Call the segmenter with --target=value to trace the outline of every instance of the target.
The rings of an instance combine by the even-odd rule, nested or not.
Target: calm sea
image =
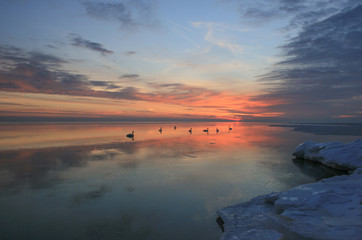
[[[217,217],[216,210],[221,208],[248,200],[258,195],[285,190],[297,185],[314,181],[331,174],[328,169],[320,167],[311,167],[308,163],[294,162],[291,155],[297,144],[308,140],[349,142],[355,140],[354,136],[330,135],[318,135],[294,131],[290,128],[273,126],[263,123],[179,123],[173,124],[165,123],[0,123],[0,227],[1,239],[158,239],[219,239],[222,232],[216,221]],[[134,131],[133,139],[125,136]]]

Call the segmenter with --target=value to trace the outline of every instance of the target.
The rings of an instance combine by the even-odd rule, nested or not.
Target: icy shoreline
[[[360,239],[362,232],[362,141],[358,140],[349,144],[335,143],[319,143],[307,142],[298,146],[292,155],[308,160],[320,162],[326,166],[353,171],[351,175],[338,176],[322,180],[315,183],[301,185],[280,193],[273,193],[257,197],[249,201],[233,206],[228,207],[218,211],[218,215],[223,219],[225,231],[221,239],[225,240],[250,239],[257,239],[276,240],[281,238],[293,240],[304,239],[326,239],[330,240],[345,239]]]
[[[319,143],[315,143],[311,141],[306,142],[297,146],[296,150],[292,153],[297,158],[313,161],[319,162],[324,165],[333,168],[343,170],[353,170],[358,168],[362,168],[362,140],[357,140],[348,144],[344,144],[339,142]]]

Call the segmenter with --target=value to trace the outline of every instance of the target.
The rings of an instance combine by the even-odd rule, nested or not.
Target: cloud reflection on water
[[[0,130],[4,138],[0,141],[8,142],[0,152],[0,204],[8,207],[0,219],[9,238],[20,236],[13,227],[25,226],[22,231],[33,238],[41,239],[49,237],[50,232],[40,229],[50,229],[60,238],[64,233],[57,228],[68,229],[68,236],[94,234],[98,236],[121,236],[130,239],[141,235],[150,239],[173,239],[177,235],[180,239],[201,238],[212,238],[221,234],[215,222],[216,209],[248,199],[259,194],[286,189],[296,181],[306,181],[304,177],[292,172],[296,170],[290,159],[290,151],[299,141],[295,136],[299,132],[290,132],[287,128],[269,127],[264,124],[254,124],[232,123],[232,131],[228,131],[228,123],[178,123],[175,131],[172,124],[120,124],[112,123],[100,124],[58,123],[21,125],[13,124],[1,125]],[[122,227],[124,223],[122,216],[131,216],[133,231],[127,231]],[[135,141],[126,138],[126,134],[135,130]],[[16,219],[17,224],[9,226],[8,222],[9,217]],[[208,126],[210,130],[208,134],[201,131]],[[163,134],[158,133],[159,126],[163,128]],[[190,127],[194,128],[191,135],[188,131]],[[221,130],[216,134],[216,128]],[[140,234],[144,230],[145,235]]]
[[[67,123],[57,124],[52,123],[46,124],[38,124],[32,123],[27,125],[10,124],[10,127],[3,124],[0,128],[3,137],[0,141],[8,143],[1,146],[6,149],[0,152],[0,170],[3,176],[1,182],[1,189],[11,192],[15,192],[25,186],[35,189],[51,187],[62,181],[62,173],[72,168],[86,168],[89,162],[100,161],[116,161],[118,166],[125,169],[136,169],[141,162],[151,161],[157,164],[167,164],[172,158],[176,161],[185,163],[211,160],[224,161],[224,165],[234,158],[234,151],[242,149],[244,162],[247,158],[253,159],[253,152],[261,144],[278,146],[280,140],[273,136],[274,129],[269,128],[269,136],[264,126],[238,125],[233,131],[229,132],[227,123],[216,123],[210,124],[210,129],[220,128],[219,133],[210,130],[210,135],[202,132],[204,125],[199,123],[193,126],[193,135],[188,133],[189,124],[178,124],[176,132],[171,124],[160,124],[164,129],[164,134],[160,135],[157,131],[159,124],[133,124],[129,125],[111,124],[71,124]],[[125,138],[125,133],[131,129],[135,129],[137,141],[133,142]]]

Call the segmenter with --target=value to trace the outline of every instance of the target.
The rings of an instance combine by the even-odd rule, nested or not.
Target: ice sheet
[[[300,239],[317,239],[332,240],[349,239],[353,240],[361,239],[362,233],[362,168],[359,168],[351,175],[338,176],[315,183],[302,185],[281,193],[276,193],[260,196],[244,203],[222,209],[218,211],[219,216],[223,219],[225,232],[222,237],[223,240],[252,239],[259,239],[276,240],[281,238],[297,240]]]
[[[319,182],[301,185],[280,193],[273,193],[257,197],[247,202],[219,210],[218,215],[224,220],[224,233],[221,240],[262,239],[270,240],[285,239],[297,240],[314,239],[332,240],[349,239],[354,240],[361,239],[362,231],[362,140],[357,140],[348,144],[336,142],[324,143],[305,142],[297,147],[293,154],[295,157],[319,162],[327,166],[339,169],[344,169],[353,171],[352,175],[345,175],[324,179]]]
[[[344,144],[339,142],[317,143],[310,141],[298,145],[296,149],[292,154],[297,158],[305,159],[307,160],[319,162],[326,166],[338,169],[351,170],[362,167],[362,140],[359,139],[355,141],[348,144]]]

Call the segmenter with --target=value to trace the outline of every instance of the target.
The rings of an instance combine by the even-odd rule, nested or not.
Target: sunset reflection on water
[[[9,123],[0,125],[0,204],[1,208],[0,225],[1,231],[5,239],[50,239],[164,239],[218,239],[222,233],[215,222],[217,209],[241,202],[261,194],[284,190],[301,183],[314,181],[313,177],[304,175],[291,160],[291,152],[298,143],[308,139],[312,135],[292,132],[288,129],[253,123],[40,123],[32,123],[26,124]],[[135,135],[133,140],[125,136],[133,131]],[[162,134],[158,131],[161,126],[163,130]],[[209,133],[202,131],[209,128]],[[192,135],[188,130],[192,127]]]
[[[258,126],[251,126],[250,124],[234,123],[180,123],[176,124],[164,123],[75,123],[31,123],[25,124],[9,123],[0,124],[0,131],[1,135],[0,144],[0,150],[5,150],[31,148],[40,148],[91,145],[110,143],[117,143],[127,142],[131,140],[125,136],[133,131],[135,136],[133,140],[139,141],[144,141],[153,140],[157,141],[166,139],[169,141],[175,141],[171,139],[183,137],[183,140],[193,141],[194,144],[198,142],[203,143],[206,141],[217,141],[218,145],[215,147],[230,146],[241,143],[246,144],[261,141],[276,141],[276,139],[271,139],[273,136],[265,134],[265,129],[262,125]],[[208,128],[208,133],[202,131]],[[192,127],[192,134],[188,131]],[[159,132],[159,128],[162,128],[162,133]],[[228,130],[230,126],[233,130]],[[219,128],[219,132],[215,131]]]

